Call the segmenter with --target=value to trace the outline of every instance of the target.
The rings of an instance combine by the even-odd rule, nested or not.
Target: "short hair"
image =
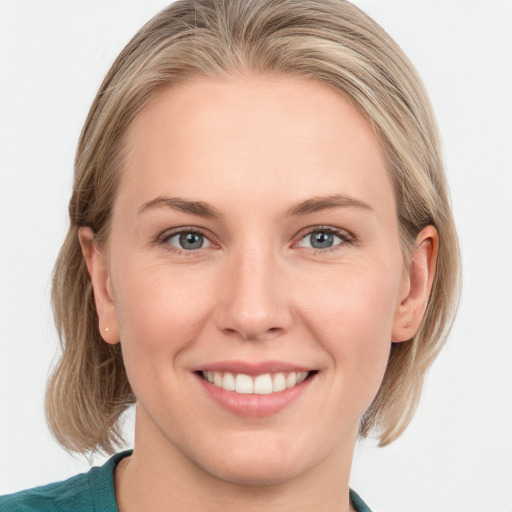
[[[361,420],[359,434],[364,437],[374,431],[383,445],[396,439],[408,425],[416,409],[426,373],[447,338],[458,303],[460,284],[460,261],[458,241],[450,206],[436,122],[426,93],[416,70],[395,41],[375,22],[347,0],[177,0],[144,25],[120,53],[107,74],[91,106],[77,147],[73,191],[69,206],[70,226],[54,269],[52,297],[62,354],[48,382],[45,413],[55,438],[68,450],[81,453],[99,451],[112,453],[123,441],[119,419],[124,410],[136,400],[125,372],[120,345],[109,345],[101,339],[91,283],[78,239],[78,228],[90,226],[100,246],[108,239],[112,209],[121,174],[126,130],[157,92],[195,77],[217,77],[247,73],[264,75],[286,74],[328,83],[347,97],[370,122],[384,147],[396,197],[401,247],[407,263],[417,235],[426,225],[434,225],[440,237],[435,276],[424,319],[415,335],[408,342],[392,343],[388,365],[379,391]]]

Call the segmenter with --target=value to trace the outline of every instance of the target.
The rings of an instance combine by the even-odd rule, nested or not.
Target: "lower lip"
[[[203,388],[214,401],[229,412],[240,416],[251,417],[267,417],[275,414],[293,404],[304,392],[310,385],[314,379],[315,374],[311,375],[305,380],[291,388],[286,389],[282,391],[268,394],[243,394],[217,387],[196,374],[196,376]]]

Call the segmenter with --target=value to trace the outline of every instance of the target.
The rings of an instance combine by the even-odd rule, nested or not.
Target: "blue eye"
[[[303,247],[307,247],[319,250],[332,248],[346,241],[346,237],[339,236],[332,232],[328,230],[317,230],[309,233],[300,240],[299,246]]]
[[[178,233],[167,238],[166,237],[165,243],[182,250],[188,251],[192,251],[211,246],[211,243],[203,234],[191,231]]]

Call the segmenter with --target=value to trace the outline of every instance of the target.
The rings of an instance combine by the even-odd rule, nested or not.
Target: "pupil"
[[[311,246],[318,249],[327,248],[332,246],[333,242],[333,235],[330,233],[322,232],[312,233],[310,240],[311,240]]]
[[[181,246],[185,249],[191,250],[192,249],[198,249],[202,247],[203,243],[203,239],[202,235],[197,234],[193,233],[187,233],[180,235],[179,240]]]

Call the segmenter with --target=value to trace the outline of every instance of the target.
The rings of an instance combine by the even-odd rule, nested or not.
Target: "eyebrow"
[[[139,208],[138,213],[140,214],[146,211],[162,207],[207,218],[218,218],[221,216],[219,211],[214,207],[207,203],[199,201],[194,201],[178,198],[158,197],[145,203]]]
[[[373,211],[373,208],[368,204],[358,199],[337,194],[338,195],[315,197],[304,201],[292,206],[287,212],[287,216],[296,216],[305,215],[328,209],[344,207],[353,207]],[[222,216],[219,210],[213,206],[205,202],[188,200],[181,198],[158,197],[145,203],[139,208],[138,213],[140,214],[148,210],[160,208],[166,208],[207,218],[217,219]]]
[[[320,197],[316,197],[309,199],[291,207],[288,211],[289,216],[305,215],[328,209],[343,207],[349,207],[358,208],[370,211],[374,209],[368,204],[358,199],[337,194],[335,195]]]

